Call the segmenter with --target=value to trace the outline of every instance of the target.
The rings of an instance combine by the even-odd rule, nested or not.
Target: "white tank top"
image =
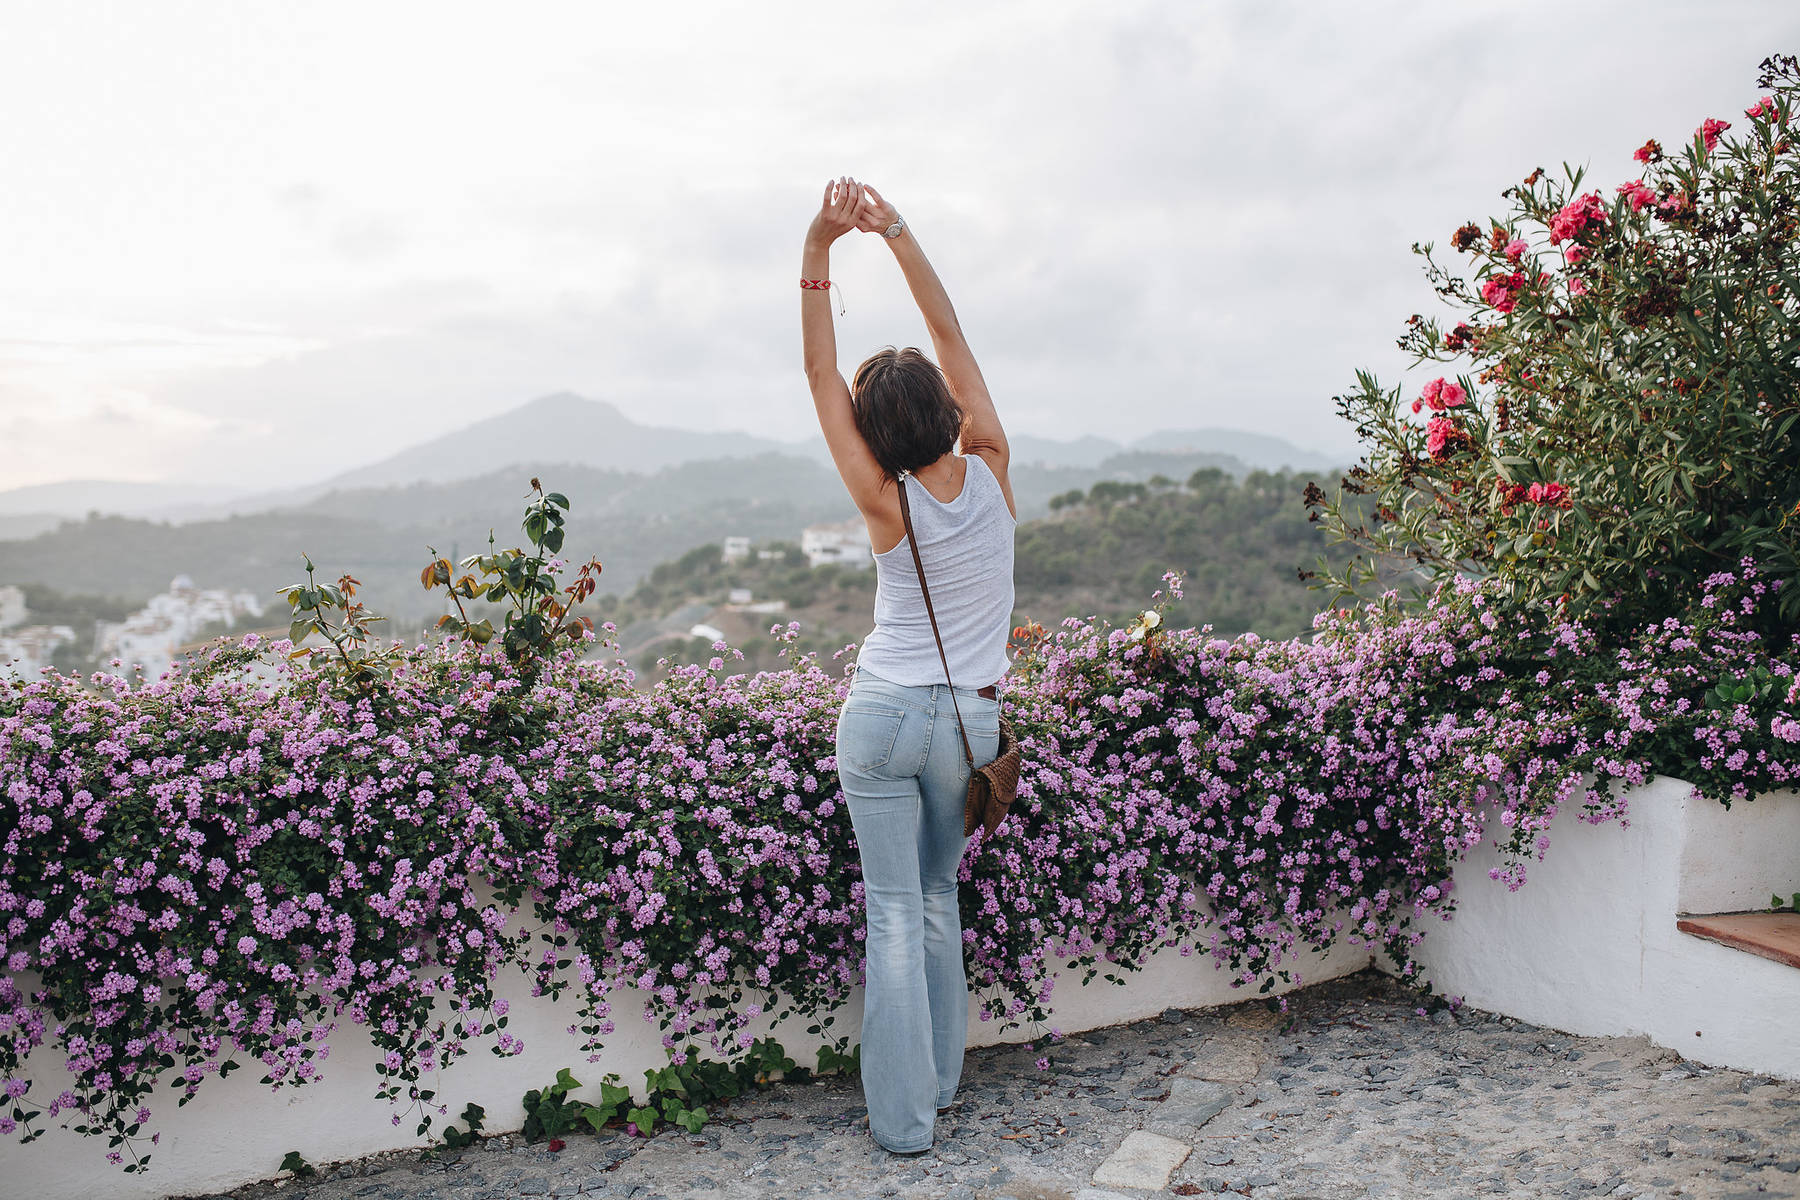
[[[1014,530],[1016,525],[998,480],[979,454],[967,454],[963,491],[949,503],[940,502],[910,475],[901,477],[899,486],[908,487],[907,499],[952,679],[958,687],[977,688],[999,681],[1011,666],[1006,652],[1014,599]],[[894,548],[874,556],[877,579],[873,629],[857,653],[857,668],[898,684],[915,687],[946,682],[907,540],[904,536]]]

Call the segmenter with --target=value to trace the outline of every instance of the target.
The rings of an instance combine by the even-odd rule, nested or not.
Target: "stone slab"
[[[1688,917],[1677,920],[1677,930],[1800,969],[1800,913],[1749,913]]]
[[[1149,1131],[1178,1140],[1191,1139],[1199,1128],[1233,1105],[1236,1099],[1234,1091],[1219,1083],[1179,1077],[1169,1079],[1169,1096],[1147,1115],[1146,1127]]]
[[[1118,1148],[1093,1173],[1092,1182],[1107,1187],[1121,1187],[1158,1192],[1167,1186],[1170,1176],[1187,1158],[1191,1151],[1189,1144],[1160,1135],[1139,1130],[1127,1134]]]
[[[1207,1038],[1194,1058],[1177,1071],[1179,1075],[1195,1079],[1235,1083],[1245,1083],[1253,1080],[1260,1074],[1266,1061],[1266,1050],[1261,1040],[1256,1038],[1224,1036]]]

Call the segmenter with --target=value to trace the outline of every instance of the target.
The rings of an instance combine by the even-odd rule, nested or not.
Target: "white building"
[[[873,555],[865,524],[859,517],[843,521],[809,526],[802,532],[801,547],[812,567],[835,563],[858,567],[867,567],[873,565]]]
[[[175,661],[177,647],[194,640],[201,630],[216,623],[234,627],[242,619],[259,617],[264,609],[261,600],[251,592],[197,588],[189,577],[182,575],[172,580],[168,592],[152,598],[145,607],[122,622],[101,622],[98,633],[96,657],[104,663],[117,657],[125,668],[141,665],[148,674],[160,673]]]
[[[25,678],[35,678],[45,666],[50,665],[55,651],[59,646],[76,641],[75,631],[70,627],[63,625],[52,626],[36,625],[14,627],[8,632],[0,633],[0,674],[10,674]]]
[[[0,631],[22,625],[28,615],[24,592],[18,586],[0,586]]]
[[[727,604],[734,606],[740,606],[752,604],[753,599],[752,589],[739,587],[728,590]]]
[[[736,562],[748,559],[751,552],[751,539],[747,536],[732,535],[723,539],[722,552],[722,557],[725,562]]]

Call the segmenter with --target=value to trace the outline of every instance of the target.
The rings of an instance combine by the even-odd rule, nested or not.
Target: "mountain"
[[[506,466],[559,464],[646,475],[680,464],[745,459],[774,453],[832,468],[829,453],[820,435],[789,443],[738,431],[694,431],[638,423],[609,403],[561,392],[540,397],[505,413],[439,435],[372,463],[319,481],[256,492],[222,486],[185,483],[126,483],[86,480],[0,490],[0,539],[28,537],[51,526],[57,518],[80,517],[92,512],[185,522],[305,507],[330,494],[476,479]],[[1183,478],[1197,465],[1215,465],[1238,477],[1253,469],[1330,470],[1339,465],[1330,455],[1304,450],[1278,437],[1220,429],[1162,430],[1126,443],[1094,436],[1063,440],[1016,430],[1010,438],[1015,466],[1048,472],[1104,470],[1109,478],[1141,479],[1157,472]],[[1153,465],[1147,456],[1170,456],[1164,465]],[[1089,485],[1095,478],[1084,476],[1068,486]]]
[[[0,517],[49,516],[78,517],[94,511],[128,515],[155,515],[177,507],[223,503],[243,493],[245,489],[206,484],[73,480],[0,490]]]
[[[1273,471],[1289,470],[1330,472],[1349,465],[1354,455],[1335,455],[1305,450],[1280,437],[1229,429],[1204,428],[1188,430],[1158,430],[1142,436],[1131,443],[1132,449],[1163,452],[1205,452],[1234,458],[1254,469]]]
[[[77,595],[122,597],[139,602],[164,589],[175,574],[187,574],[203,587],[245,588],[272,602],[276,587],[299,580],[302,553],[310,555],[324,580],[348,572],[363,582],[363,597],[372,609],[403,619],[442,612],[442,594],[425,595],[417,579],[429,546],[456,558],[484,550],[491,529],[500,547],[521,545],[519,525],[532,470],[572,501],[565,557],[577,561],[596,555],[605,563],[601,590],[626,592],[657,563],[698,543],[719,541],[728,535],[796,539],[807,524],[844,518],[854,511],[835,473],[802,459],[765,454],[754,459],[688,463],[645,474],[569,465],[520,465],[453,482],[342,490],[284,509],[177,523],[107,515],[63,523],[55,530],[27,540],[0,541],[0,581],[46,585]]]
[[[649,474],[682,463],[794,452],[794,445],[737,431],[704,432],[638,424],[612,404],[564,392],[540,397],[516,409],[432,439],[373,464],[336,475],[318,485],[321,490],[393,486],[425,481],[452,481],[491,472],[495,466],[544,459],[546,445],[558,447],[553,460],[588,467]]]

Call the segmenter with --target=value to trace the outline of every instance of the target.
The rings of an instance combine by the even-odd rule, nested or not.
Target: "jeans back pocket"
[[[901,710],[852,697],[840,712],[836,736],[836,755],[840,770],[847,769],[866,774],[886,766],[891,759],[905,713]]]

